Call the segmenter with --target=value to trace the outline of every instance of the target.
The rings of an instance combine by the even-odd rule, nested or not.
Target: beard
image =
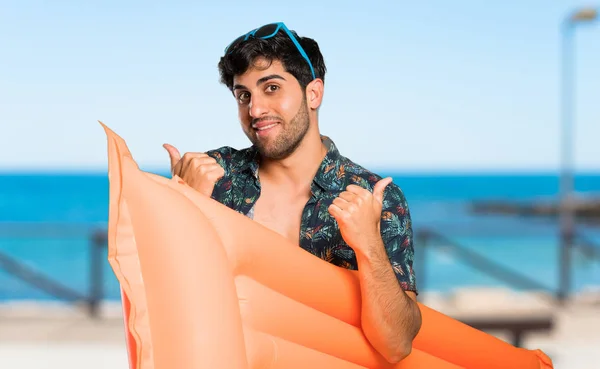
[[[283,130],[272,140],[262,141],[255,136],[253,131],[246,133],[249,139],[263,157],[273,160],[280,160],[286,158],[294,152],[303,140],[309,129],[309,117],[308,106],[304,98],[302,104],[296,114],[289,123],[282,121],[281,123]]]

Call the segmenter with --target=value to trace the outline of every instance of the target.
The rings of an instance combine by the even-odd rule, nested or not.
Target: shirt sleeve
[[[206,152],[207,155],[215,159],[220,166],[224,168],[225,172],[225,175],[228,175],[229,170],[233,152],[234,152],[233,148],[226,146],[224,146],[219,148],[207,151]]]
[[[234,149],[227,146],[216,149],[210,150],[206,152],[207,155],[215,159],[220,166],[224,169],[224,175],[216,182],[211,195],[211,198],[220,202],[228,206],[232,205],[227,201],[229,197],[227,195],[232,186],[232,179],[230,173],[231,162]]]
[[[408,203],[401,189],[393,183],[387,186],[384,195],[381,223],[381,228],[382,238],[391,264],[398,280],[403,290],[418,293],[415,274],[413,268],[414,251],[412,223]]]

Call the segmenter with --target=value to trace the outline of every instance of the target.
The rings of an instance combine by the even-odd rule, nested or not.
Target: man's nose
[[[249,114],[255,119],[267,114],[268,113],[268,109],[267,102],[263,99],[259,97],[255,96],[252,96],[251,101],[249,105]]]

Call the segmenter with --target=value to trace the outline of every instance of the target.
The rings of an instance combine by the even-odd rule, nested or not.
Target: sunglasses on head
[[[307,62],[310,68],[312,75],[313,79],[316,78],[312,64],[306,53],[298,41],[286,26],[283,22],[278,22],[265,25],[255,29],[237,38],[225,48],[225,54],[227,54],[229,50],[233,48],[242,42],[247,40],[250,38],[254,38],[267,39],[273,37],[281,30],[285,32],[295,45],[298,50],[302,56]]]

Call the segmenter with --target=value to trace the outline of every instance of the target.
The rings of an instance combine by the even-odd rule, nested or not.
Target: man
[[[332,140],[319,133],[318,110],[322,102],[326,68],[318,44],[310,38],[300,37],[280,22],[264,26],[239,37],[229,45],[219,63],[221,82],[229,88],[235,99],[242,128],[253,146],[242,150],[224,147],[204,153],[187,153],[182,157],[175,147],[165,144],[171,160],[172,173],[181,177],[188,185],[283,235],[307,251],[335,265],[358,271],[362,295],[362,326],[365,336],[376,350],[390,362],[399,362],[411,352],[412,342],[421,327],[421,314],[416,302],[416,283],[412,267],[413,249],[410,216],[404,195],[398,186],[361,167],[340,154]]]

